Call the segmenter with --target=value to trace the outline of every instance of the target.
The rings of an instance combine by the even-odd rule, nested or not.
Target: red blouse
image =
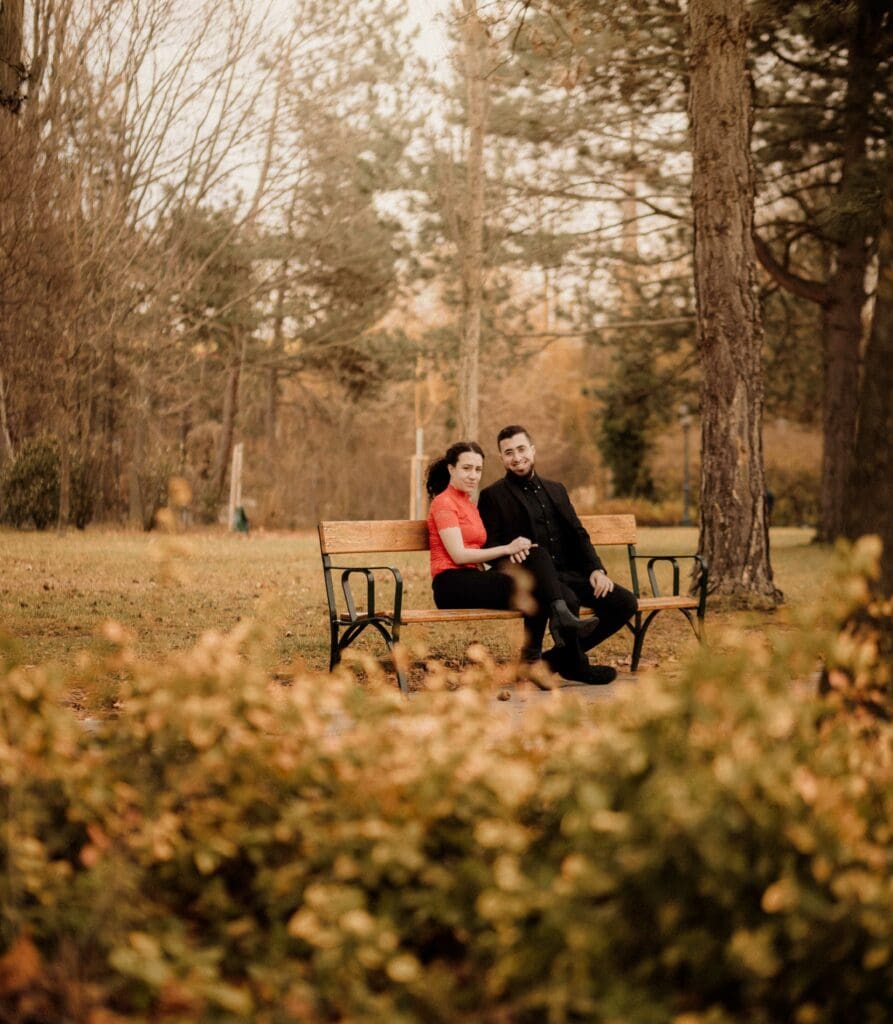
[[[457,489],[450,484],[431,501],[427,520],[429,539],[431,572],[432,578],[446,570],[475,566],[459,566],[452,559],[447,551],[439,534],[440,530],[452,527],[459,527],[464,544],[468,548],[482,548],[486,539],[486,531],[476,506],[466,493]]]

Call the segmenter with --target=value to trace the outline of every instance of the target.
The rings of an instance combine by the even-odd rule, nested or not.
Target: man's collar
[[[512,485],[520,489],[524,489],[526,485],[532,484],[538,481],[535,469],[527,477],[520,477],[507,469],[506,476],[507,481]]]

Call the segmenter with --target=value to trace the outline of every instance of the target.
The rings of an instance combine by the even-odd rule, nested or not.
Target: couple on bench
[[[427,520],[435,605],[443,609],[472,608],[519,609],[524,616],[525,638],[522,657],[528,663],[543,659],[552,671],[566,679],[597,685],[608,684],[617,676],[614,667],[590,664],[585,653],[619,630],[636,612],[636,596],[609,578],[562,484],[539,477],[535,470],[535,447],[526,428],[512,424],[499,431],[497,445],[506,473],[504,478],[483,489],[476,507],[472,499],[480,482],[484,459],[483,449],[475,441],[458,441],[428,467],[426,487],[432,499]],[[543,653],[542,645],[547,627],[554,646]],[[594,616],[582,619],[577,615],[581,606],[592,608]]]

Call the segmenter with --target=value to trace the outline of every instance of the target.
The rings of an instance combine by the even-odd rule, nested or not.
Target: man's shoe
[[[591,685],[605,685],[614,681],[617,676],[617,670],[611,666],[597,665],[590,665],[579,675],[579,681]]]
[[[588,638],[594,633],[599,624],[599,618],[594,615],[584,620],[574,615],[570,610],[563,599],[559,599],[551,603],[548,627],[556,648],[562,648],[568,644],[568,634],[573,634],[581,640]]]

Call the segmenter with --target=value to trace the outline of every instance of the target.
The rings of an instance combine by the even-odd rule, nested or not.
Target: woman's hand
[[[519,536],[506,546],[506,553],[509,557],[510,561],[515,564],[521,564],[527,557],[530,549],[536,545],[526,537]]]

